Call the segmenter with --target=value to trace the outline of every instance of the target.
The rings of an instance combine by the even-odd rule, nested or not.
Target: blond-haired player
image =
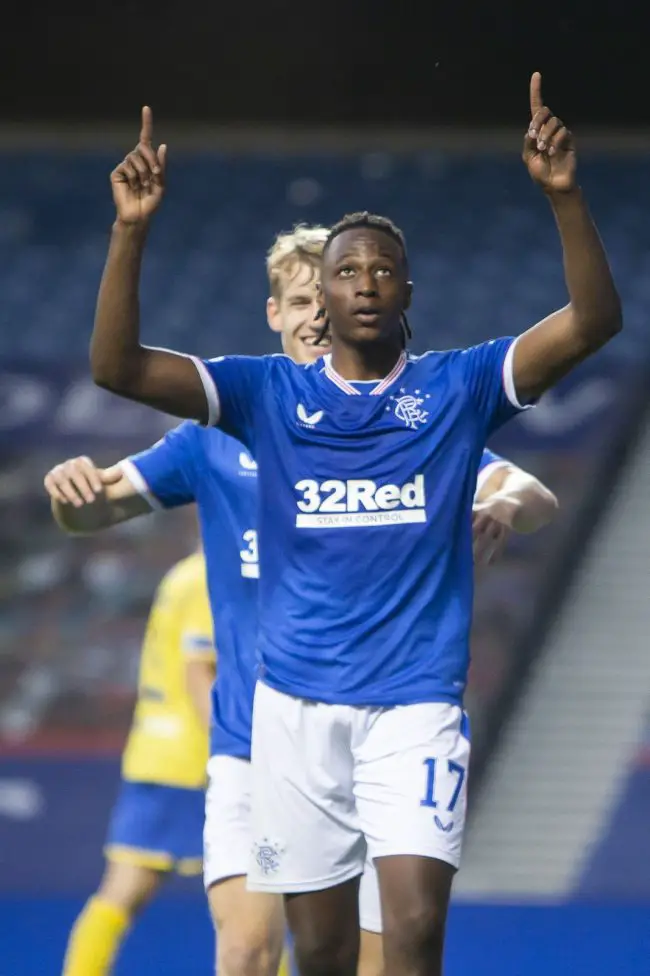
[[[257,542],[255,532],[255,465],[239,444],[217,430],[184,423],[158,446],[112,468],[98,471],[86,457],[59,464],[45,479],[57,519],[67,530],[95,531],[161,506],[166,507],[198,501],[204,539],[216,525],[214,545],[205,544],[210,579],[210,552],[219,565],[214,571],[216,589],[227,580],[221,569],[226,552],[233,551],[241,562],[240,575],[249,589],[249,610],[245,610],[238,593],[230,594],[229,603],[237,608],[235,648],[226,647],[218,618],[227,596],[222,589],[220,604],[210,583],[221,662],[213,700],[217,726],[227,721],[227,697],[248,703],[246,730],[250,742],[250,714],[254,683],[253,632],[250,625],[256,623],[255,597],[257,568]],[[205,881],[218,936],[219,973],[267,976],[277,966],[284,928],[281,904],[275,897],[246,891],[245,882],[251,840],[248,830],[249,800],[249,756],[217,754],[213,743],[206,811]],[[270,294],[267,304],[268,325],[280,335],[284,352],[298,363],[312,362],[327,352],[327,346],[314,346],[320,260],[327,233],[325,228],[297,226],[292,233],[279,235],[266,257]],[[556,501],[534,477],[521,473],[513,483],[514,468],[500,459],[491,458],[480,483],[481,512],[477,514],[475,535],[479,558],[493,558],[510,529],[531,531],[549,520]],[[360,914],[362,930],[360,970],[366,976],[382,973],[380,923],[373,871],[362,883]],[[242,662],[250,667],[249,682],[241,682]],[[250,507],[244,512],[241,507],[252,488]],[[492,511],[487,503],[492,494],[496,499]],[[227,586],[236,584],[234,568]],[[232,481],[233,491],[223,490]]]
[[[153,603],[142,648],[137,699],[133,722],[123,756],[121,788],[111,818],[105,850],[106,868],[97,893],[87,902],[69,937],[63,976],[106,976],[112,971],[114,959],[137,913],[152,899],[172,872],[188,875],[201,873],[205,769],[208,752],[208,727],[210,711],[210,690],[215,671],[215,653],[203,555],[196,553],[176,564],[161,581]]]

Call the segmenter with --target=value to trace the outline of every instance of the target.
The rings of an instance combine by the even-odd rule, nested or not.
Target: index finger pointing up
[[[149,144],[152,142],[153,130],[153,117],[151,108],[147,106],[142,107],[140,141],[142,143]]]
[[[531,118],[534,118],[536,114],[543,106],[541,87],[542,78],[540,72],[534,72],[531,77],[530,82],[530,104]]]

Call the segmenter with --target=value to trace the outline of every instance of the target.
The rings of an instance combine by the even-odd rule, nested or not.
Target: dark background
[[[646,67],[649,18],[640,0],[602,0],[536,4],[518,0],[458,0],[449,4],[347,0],[302,4],[289,1],[214,3],[118,1],[105,7],[92,2],[82,9],[26,2],[5,10],[0,47],[0,118],[5,121],[58,120],[108,121],[131,118],[143,102],[152,102],[163,121],[322,123],[519,126],[527,110],[527,84],[531,70],[542,70],[546,80],[546,98],[569,123],[624,128],[650,125],[650,78]]]

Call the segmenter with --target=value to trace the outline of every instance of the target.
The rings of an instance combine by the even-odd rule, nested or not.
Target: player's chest
[[[397,471],[411,472],[433,463],[445,455],[451,445],[472,439],[477,422],[466,399],[446,384],[428,387],[416,381],[394,387],[382,395],[336,396],[317,388],[300,391],[298,395],[273,404],[269,415],[272,419],[257,443],[257,456],[261,465],[279,469],[287,475],[308,474],[317,478],[357,476],[364,471],[369,477],[384,478]]]

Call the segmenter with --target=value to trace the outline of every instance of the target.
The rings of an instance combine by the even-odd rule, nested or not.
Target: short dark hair
[[[406,243],[404,235],[398,226],[388,218],[380,215],[373,214],[367,211],[361,211],[346,215],[331,227],[325,243],[323,254],[327,251],[333,240],[342,233],[348,230],[359,228],[367,228],[381,231],[391,237],[399,246],[402,252],[405,265],[408,269],[408,261]]]
[[[382,231],[393,239],[399,246],[402,252],[404,266],[408,274],[408,258],[404,234],[396,224],[388,218],[365,211],[361,211],[346,215],[331,227],[323,249],[323,256],[335,238],[345,231],[358,228],[368,228]],[[330,328],[329,320],[323,308],[317,317],[324,318],[324,323],[315,340],[315,344],[319,344],[328,336]],[[402,312],[401,317],[404,345],[413,336],[406,314]]]

